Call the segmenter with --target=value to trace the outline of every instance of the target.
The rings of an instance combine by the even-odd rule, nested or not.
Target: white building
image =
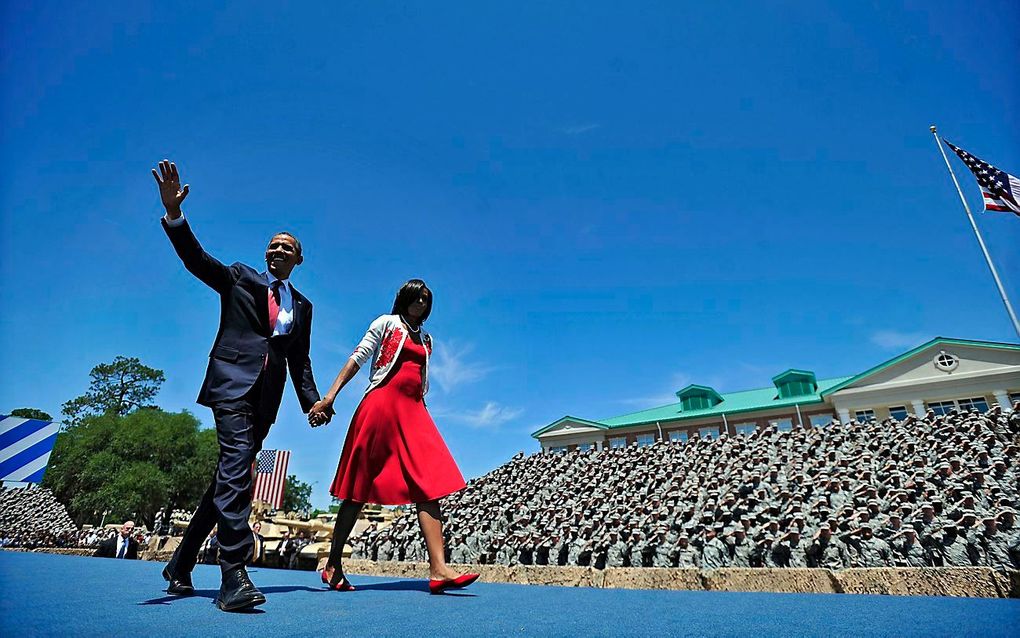
[[[677,391],[677,402],[642,411],[596,421],[567,415],[533,433],[544,451],[554,451],[653,444],[656,440],[685,441],[692,436],[713,437],[725,432],[731,435],[747,434],[768,423],[782,430],[825,425],[837,418],[841,421],[895,418],[902,419],[911,413],[922,417],[929,408],[940,414],[956,409],[986,411],[996,405],[1007,411],[1020,399],[1020,345],[939,337],[854,376],[818,380],[811,371],[792,369],[777,374],[767,388],[720,394],[709,386],[691,385]]]

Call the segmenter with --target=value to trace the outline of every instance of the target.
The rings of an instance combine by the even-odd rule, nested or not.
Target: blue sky
[[[136,356],[168,374],[158,402],[168,410],[190,409],[211,426],[210,412],[194,403],[216,327],[217,298],[182,269],[158,224],[162,210],[148,169],[165,156],[175,160],[192,190],[184,208],[205,248],[222,259],[259,265],[266,240],[283,228],[302,238],[307,259],[292,281],[316,305],[312,355],[320,387],[327,386],[372,318],[388,310],[395,289],[409,277],[424,277],[436,293],[430,328],[437,342],[431,409],[466,477],[481,475],[519,451],[538,449],[528,433],[566,414],[597,419],[661,404],[688,382],[727,391],[760,387],[787,367],[807,368],[824,377],[856,373],[936,335],[1009,341],[1016,339],[927,126],[1004,170],[1020,174],[1020,88],[1007,69],[1020,67],[1014,27],[1020,12],[1011,2],[809,3],[535,3],[339,3],[279,11],[273,3],[138,4],[3,5],[0,206],[5,310],[0,339],[8,372],[0,389],[0,411],[29,405],[57,414],[61,403],[85,390],[91,366],[119,355]],[[346,427],[366,381],[363,373],[338,400],[339,415],[327,429],[308,430],[291,390],[266,446],[293,449],[292,471],[315,485],[314,502],[324,506]],[[1012,297],[1020,304],[1020,218],[979,212],[978,221]],[[958,173],[972,206],[981,209],[978,186],[967,173]]]

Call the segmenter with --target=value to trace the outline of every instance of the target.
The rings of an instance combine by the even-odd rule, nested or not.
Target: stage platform
[[[698,636],[804,636],[979,637],[1017,636],[1020,625],[1020,600],[840,595],[621,590],[478,583],[463,591],[440,596],[429,596],[426,581],[351,576],[359,591],[344,593],[326,591],[314,572],[251,569],[252,579],[267,596],[269,602],[250,613],[230,614],[219,611],[213,603],[219,585],[219,568],[199,565],[194,574],[197,595],[188,599],[165,596],[160,563],[0,551],[0,636],[136,636],[282,638],[286,636],[453,636]]]

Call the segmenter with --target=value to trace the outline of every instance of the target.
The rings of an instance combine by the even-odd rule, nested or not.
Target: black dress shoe
[[[169,584],[166,590],[168,594],[180,596],[189,596],[194,595],[194,589],[191,578],[190,572],[179,572],[177,568],[178,555],[176,551],[162,572],[162,576]]]
[[[250,608],[265,603],[266,598],[254,585],[250,580],[244,567],[239,567],[223,574],[223,579],[216,603],[217,607],[224,611],[236,611]]]

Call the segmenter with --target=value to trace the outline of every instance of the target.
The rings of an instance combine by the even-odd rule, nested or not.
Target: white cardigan
[[[386,379],[399,355],[408,336],[408,332],[399,315],[382,315],[373,321],[365,335],[350,357],[360,368],[371,358],[372,362],[369,385],[366,390],[366,394]],[[422,368],[422,379],[423,397],[428,391],[428,364],[432,348],[431,336],[422,330],[421,337],[426,359],[425,364]]]

